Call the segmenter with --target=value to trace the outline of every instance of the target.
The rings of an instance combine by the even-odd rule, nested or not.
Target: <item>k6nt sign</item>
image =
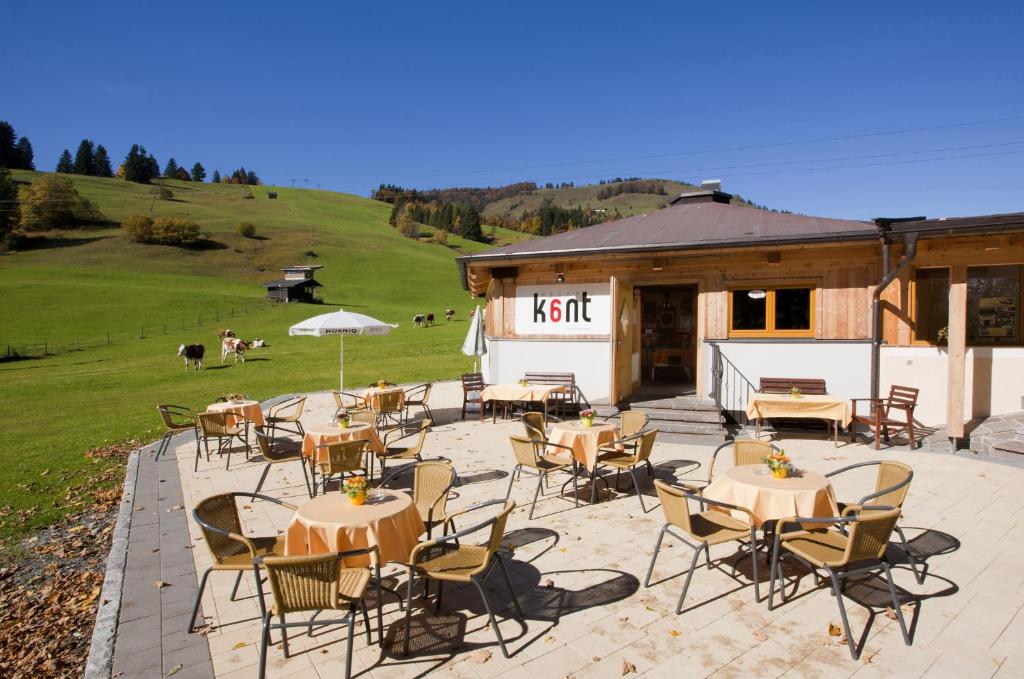
[[[557,284],[542,286],[519,286],[516,291],[515,310],[515,332],[519,335],[607,335],[610,331],[610,307],[609,284]]]

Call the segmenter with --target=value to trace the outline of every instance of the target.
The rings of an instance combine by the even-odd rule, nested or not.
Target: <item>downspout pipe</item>
[[[904,239],[905,249],[903,256],[895,268],[889,271],[889,235],[887,229],[888,224],[882,225],[879,219],[882,234],[883,278],[873,290],[872,296],[871,361],[871,399],[876,402],[880,395],[880,350],[882,341],[881,334],[881,319],[880,296],[888,286],[911,266],[915,259],[917,252],[918,234],[913,232],[906,234]]]

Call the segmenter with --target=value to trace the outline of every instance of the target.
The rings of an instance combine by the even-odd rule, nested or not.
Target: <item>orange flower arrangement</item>
[[[773,477],[779,479],[786,478],[792,468],[790,459],[783,450],[778,453],[774,453],[761,459],[768,467]]]
[[[367,493],[365,477],[359,475],[350,477],[343,482],[343,491],[348,497],[351,504],[357,505],[361,505],[365,503]]]

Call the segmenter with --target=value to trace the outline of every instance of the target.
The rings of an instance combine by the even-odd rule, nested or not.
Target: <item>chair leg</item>
[[[311,499],[314,497],[314,493],[310,484],[310,480],[307,471],[307,467],[306,463],[305,458],[300,458],[299,462],[302,468],[304,479],[305,485],[307,489],[307,493]]]
[[[243,573],[243,571],[238,571],[234,585],[229,598],[230,601],[235,601],[238,589],[239,588]]]
[[[264,598],[264,594],[262,586],[262,582],[258,567],[254,565],[253,569],[257,595],[257,601],[261,617],[267,613]]]
[[[350,606],[349,614],[347,616],[347,634],[346,649],[345,670],[344,679],[350,679],[351,675],[354,638],[354,624],[356,615],[355,604]]]
[[[194,474],[198,472],[198,465],[200,461],[202,454],[201,446],[200,441],[197,433],[196,442],[196,451],[194,467]]]
[[[269,644],[269,634],[270,618],[269,614],[263,617],[263,621],[261,638],[260,655],[258,674],[258,679],[264,679],[266,675],[266,662],[267,648]]]
[[[839,579],[834,571],[830,568],[826,568],[831,578],[833,592],[836,599],[847,640],[848,645],[853,661],[859,660],[859,653],[851,632],[843,600],[843,594],[842,589],[839,583]]]
[[[768,601],[768,609],[773,611],[774,605],[774,592],[777,574],[779,571],[779,554],[777,549],[772,555],[770,562],[770,571]],[[785,585],[780,574],[780,598]]]
[[[890,565],[884,561],[882,563],[886,576],[887,583],[891,598],[893,609],[896,614],[901,630],[905,645],[910,646],[911,642],[909,634],[891,574]]]
[[[537,500],[541,491],[545,474],[542,472],[538,471],[538,483],[535,492],[528,519],[532,520]]]
[[[507,490],[505,499],[506,501],[509,499],[514,482],[515,482],[516,474],[520,469],[522,467],[518,464],[514,466],[510,475],[510,481]]]
[[[633,481],[635,491],[640,502],[642,510],[642,512],[646,513],[646,508],[644,503],[643,498],[635,472],[635,467],[631,467],[629,470],[630,475]]]
[[[281,627],[282,642],[283,654],[286,659],[290,657],[290,653],[287,635],[287,628],[285,625],[285,617],[283,613],[279,615]]]
[[[409,652],[411,629],[411,618],[413,594],[415,578],[411,567],[409,568],[408,583],[408,590],[405,614],[405,632],[403,642],[403,655],[408,656]]]
[[[908,542],[902,529],[898,525],[894,528],[900,538],[904,552],[910,564],[916,580],[918,584],[923,584],[925,576],[924,570],[919,571],[916,560],[910,550]]]
[[[503,654],[507,659],[511,657],[508,651],[502,636],[492,609],[482,584],[475,577],[470,580],[474,584],[480,595],[489,618],[490,624],[495,633]]]
[[[499,554],[495,554],[495,557],[501,570],[505,583],[509,591],[510,597],[519,619],[522,620],[525,618],[512,583],[512,581],[503,557]]]
[[[172,431],[168,430],[161,439],[157,449],[154,461],[158,461],[161,455],[165,450],[168,447],[169,441],[172,435]]]
[[[752,560],[752,567],[755,595],[755,603],[760,603],[761,600],[759,592],[758,553],[756,535],[756,529],[751,528],[751,541],[749,546]]]
[[[365,601],[361,600],[359,603],[359,607],[363,615],[363,619],[365,628],[368,646],[372,644],[372,640],[371,627],[368,612],[365,605]]]
[[[443,594],[443,589],[444,581],[439,579],[437,593],[435,603],[435,610],[439,613],[441,610]]]
[[[209,577],[212,571],[212,568],[207,568],[202,576],[194,604],[192,614],[189,625],[189,633],[192,633],[196,631],[195,624],[201,602],[201,598],[203,594]]]
[[[573,479],[572,477],[574,492],[574,499],[575,507],[579,508],[578,483],[578,469],[575,460],[573,462],[573,471],[572,469]]]
[[[265,466],[255,490],[254,493],[257,494],[259,493],[267,477],[271,467],[271,463],[267,463]]]
[[[693,574],[695,570],[698,557],[703,550],[703,546],[700,546],[695,549],[693,559],[692,559],[684,585],[678,601],[675,613],[678,615],[682,612],[686,595],[692,579]]]
[[[644,583],[644,587],[650,587],[650,582],[654,566],[662,544],[664,536],[668,528],[669,524],[666,523],[662,528],[659,534],[646,575]]]

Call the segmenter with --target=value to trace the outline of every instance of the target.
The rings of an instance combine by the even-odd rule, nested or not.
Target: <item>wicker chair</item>
[[[385,428],[390,421],[391,426],[402,426],[404,419],[403,392],[385,392],[377,394],[370,402],[370,408],[376,417],[376,424],[377,428]]]
[[[200,454],[198,427],[195,416],[195,412],[186,407],[168,404],[160,404],[157,408],[166,431],[159,443],[154,460],[159,460],[160,456],[168,450],[172,436],[178,433],[191,430],[196,438],[196,453],[195,470],[197,470]]]
[[[285,443],[277,442],[268,434],[256,429],[255,436],[261,453],[266,463],[258,483],[254,491],[255,495],[259,493],[268,476],[270,469],[275,465],[286,463],[298,463],[302,470],[308,495],[312,498],[314,494],[307,471],[306,461],[300,449],[289,442]]]
[[[334,399],[336,406],[335,417],[342,411],[348,412],[350,416],[359,411],[367,411],[369,407],[364,397],[356,394],[342,391],[332,390],[331,393]],[[346,398],[350,400],[347,403]]]
[[[619,414],[620,424],[620,433],[623,438],[631,437],[644,431],[649,422],[649,418],[644,412],[628,410],[630,411],[624,411]]]
[[[209,441],[214,438],[217,442],[217,455],[223,454],[226,446],[227,454],[226,469],[230,469],[231,443],[233,439],[239,440],[244,447],[247,457],[249,449],[247,438],[248,421],[243,415],[236,413],[214,412],[204,412],[198,414],[199,433],[205,448],[207,461],[209,461],[210,453]],[[229,423],[234,419],[242,422]]]
[[[306,396],[289,399],[277,405],[270,407],[264,419],[270,430],[270,435],[273,437],[277,428],[303,437],[305,433],[300,420],[306,400]],[[287,425],[294,426],[291,430]]]
[[[755,439],[737,439],[720,444],[713,453],[708,465],[707,485],[711,483],[715,464],[718,456],[721,451],[729,447],[733,448],[733,466],[740,466],[761,464],[763,458],[781,451],[773,444]]]
[[[548,441],[547,429],[549,422],[560,422],[563,420],[555,416],[547,415],[542,412],[526,412],[522,415],[521,420],[525,429],[527,438]]]
[[[321,483],[323,492],[326,493],[329,480],[335,475],[340,475],[342,483],[346,473],[353,474],[357,472],[367,473],[368,464],[365,457],[367,441],[363,440],[345,441],[318,445],[314,449],[314,460],[322,454],[318,451],[326,450],[326,459],[319,461],[315,464],[313,485],[316,486],[316,474],[315,469],[319,468],[322,478]]]
[[[864,507],[845,516],[826,518],[789,517],[780,521],[777,525],[799,524],[805,528],[812,527],[816,530],[797,530],[789,532],[776,532],[772,559],[768,606],[770,610],[774,608],[774,591],[776,579],[782,580],[780,559],[782,551],[791,554],[808,567],[816,577],[819,569],[827,572],[831,580],[832,592],[837,602],[851,656],[855,660],[859,659],[860,652],[851,632],[843,600],[842,579],[879,570],[879,565],[884,572],[894,612],[900,625],[905,644],[909,646],[911,642],[886,556],[886,549],[892,532],[900,516],[900,508],[877,506]],[[780,599],[785,602],[785,584],[780,582]]]
[[[433,421],[433,415],[429,407],[428,402],[432,389],[432,383],[425,383],[409,389],[405,391],[404,403],[405,409],[405,415],[404,419],[408,422],[410,413],[410,407],[420,407],[427,418]]]
[[[383,442],[384,450],[375,453],[380,465],[381,479],[385,476],[386,461],[395,459],[422,461],[422,450],[426,436],[432,424],[431,420],[425,418],[414,425],[407,425],[401,426],[386,433]],[[401,445],[394,445],[400,442],[405,442]]]
[[[313,625],[347,624],[345,679],[351,677],[355,620],[357,611],[362,612],[368,644],[373,644],[365,598],[366,591],[372,582],[376,584],[378,644],[383,646],[383,630],[380,583],[379,548],[375,545],[369,548],[312,556],[268,557],[257,559],[266,571],[273,598],[273,608],[263,614],[258,677],[262,679],[266,676],[266,657],[272,628],[281,630],[284,657],[289,658],[287,631],[288,627],[306,627],[311,635]],[[372,554],[372,561],[376,577],[365,567],[353,568],[344,566],[344,558]],[[347,609],[345,619],[318,619],[315,615],[325,610],[341,611]],[[306,621],[286,622],[286,614],[310,612],[315,616]],[[272,622],[275,615],[280,621]]]
[[[413,501],[426,528],[426,536],[430,540],[433,527],[448,523],[447,506],[449,494],[458,476],[449,460],[428,460],[414,464],[413,487]],[[407,467],[395,470],[380,482],[380,488],[387,487],[392,481],[406,471]]]
[[[466,406],[470,404],[478,405],[480,410],[480,420],[483,420],[485,404],[482,398],[482,391],[487,386],[484,381],[481,373],[470,373],[461,375],[463,394],[463,399],[461,415],[461,419],[465,420],[466,412]]]
[[[736,541],[746,546],[753,556],[753,574],[755,601],[760,603],[756,526],[753,514],[745,508],[704,498],[697,487],[687,485],[676,487],[655,479],[654,484],[659,497],[666,520],[659,534],[645,580],[645,587],[649,587],[655,563],[665,535],[670,535],[693,549],[694,553],[676,609],[677,616],[682,612],[686,596],[700,553],[704,550],[710,568],[710,546]],[[711,509],[691,514],[688,504],[690,500],[706,505],[711,505]],[[737,520],[730,515],[730,510],[747,514],[748,522]],[[674,533],[671,528],[682,530],[687,537]]]
[[[403,654],[408,656],[413,593],[416,577],[438,581],[436,607],[441,608],[444,582],[471,583],[477,589],[489,617],[490,627],[494,630],[504,657],[510,657],[486,592],[483,586],[496,564],[501,572],[519,620],[524,617],[503,557],[499,551],[508,517],[515,506],[515,501],[490,500],[451,514],[448,518],[496,505],[502,506],[499,513],[487,520],[464,530],[420,543],[412,551],[408,568],[408,594],[405,618],[406,632],[404,636]],[[482,545],[470,545],[460,540],[471,534],[486,528],[490,529],[488,540]]]
[[[358,410],[356,411],[348,411],[348,415],[351,423],[367,424],[367,425],[375,429],[376,421],[376,416],[372,411],[366,410]]]
[[[575,506],[579,507],[577,466],[572,449],[543,439],[533,438],[524,438],[512,436],[510,440],[516,461],[511,473],[506,495],[506,501],[510,496],[517,474],[520,479],[524,468],[537,477],[538,481],[528,518],[532,519],[538,498],[551,472],[568,471],[572,474]],[[548,449],[557,449],[554,455]]]
[[[292,510],[298,509],[295,505],[268,496],[242,492],[233,492],[209,497],[199,502],[193,510],[193,517],[203,533],[205,542],[213,559],[213,565],[204,571],[196,597],[188,630],[194,633],[196,619],[208,578],[213,571],[228,571],[238,573],[229,599],[234,600],[243,574],[252,570],[256,582],[261,618],[265,613],[265,606],[262,595],[261,579],[257,557],[284,554],[284,536],[253,537],[245,536],[235,498],[262,499]]]
[[[654,476],[649,460],[658,432],[657,428],[625,437],[620,440],[601,446],[597,461],[597,467],[604,465],[615,468],[615,487],[617,492],[620,473],[624,469],[628,471],[633,481],[634,488],[641,505],[642,511],[646,513],[646,509],[635,472],[636,467],[640,465],[646,465],[648,469],[648,474]]]
[[[863,497],[856,503],[839,503],[840,512],[844,515],[851,511],[859,511],[862,507],[870,505],[879,505],[895,507],[901,510],[913,478],[913,469],[906,464],[889,460],[883,461],[868,461],[847,466],[824,475],[829,478],[851,470],[863,467],[878,466],[874,492]],[[902,547],[918,584],[923,584],[925,577],[924,567],[919,571],[917,563],[912,554],[907,540],[903,531],[897,522],[894,529],[901,541]]]

